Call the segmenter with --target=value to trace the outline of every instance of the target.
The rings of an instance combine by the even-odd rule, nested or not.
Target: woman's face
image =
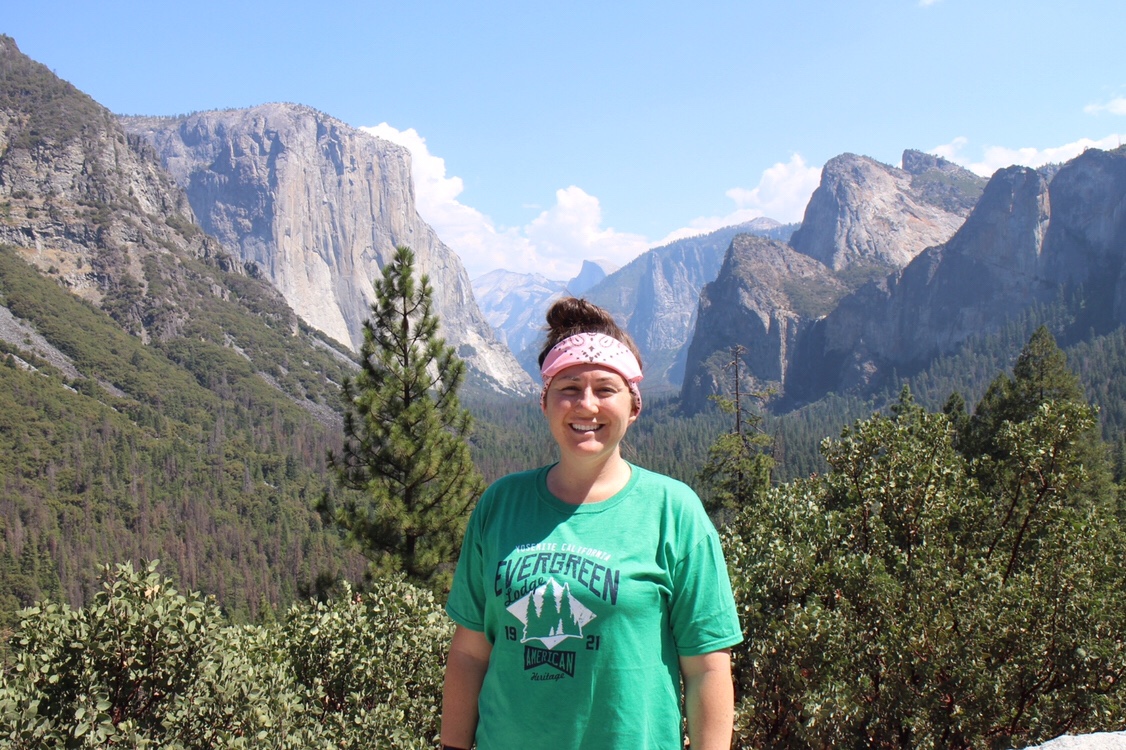
[[[592,363],[568,367],[553,378],[546,397],[545,411],[551,433],[563,452],[577,458],[604,458],[616,453],[628,428],[638,416],[632,394],[624,378],[615,371]]]

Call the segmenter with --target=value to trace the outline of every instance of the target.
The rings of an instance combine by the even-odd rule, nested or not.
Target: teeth
[[[572,424],[572,428],[579,431],[594,431],[598,429],[601,425],[584,425]]]

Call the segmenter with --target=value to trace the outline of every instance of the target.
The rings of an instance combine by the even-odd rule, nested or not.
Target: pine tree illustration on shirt
[[[524,642],[537,639],[550,649],[567,638],[583,638],[583,625],[594,619],[595,614],[575,598],[571,592],[569,584],[560,584],[552,578],[545,584],[509,607],[509,611],[524,623]]]

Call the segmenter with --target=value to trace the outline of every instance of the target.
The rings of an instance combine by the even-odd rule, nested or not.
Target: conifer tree
[[[415,279],[413,251],[400,246],[375,283],[376,300],[371,307],[372,316],[365,322],[360,373],[344,382],[345,413],[343,449],[328,456],[342,487],[361,491],[333,501],[326,497],[320,510],[346,531],[372,561],[377,575],[400,571],[415,580],[441,587],[448,578],[470,510],[483,488],[483,480],[473,464],[466,440],[472,424],[469,412],[461,407],[456,393],[465,376],[464,365],[438,333],[439,321],[432,308],[432,290],[427,275]]]
[[[1049,405],[1056,409],[1091,411],[1077,376],[1068,368],[1066,357],[1047,328],[1041,326],[1032,335],[1020,354],[1011,375],[1001,374],[992,383],[969,419],[955,422],[957,446],[967,458],[981,457],[972,473],[992,493],[1004,495],[1002,488],[1008,486],[1010,497],[1021,494],[1019,487],[1027,491],[1028,479],[1014,470],[1011,446],[1006,444],[1005,437],[1015,426],[1033,422],[1040,410]],[[1086,432],[1072,437],[1068,444],[1056,446],[1053,454],[1056,464],[1084,467],[1084,481],[1071,488],[1071,503],[1084,504],[1113,497],[1113,472],[1107,447],[1102,441],[1095,422]]]
[[[772,394],[768,392],[753,392],[745,395],[741,390],[740,364],[745,348],[737,344],[731,348],[732,358],[725,368],[733,371],[734,389],[732,398],[717,396],[713,397],[723,412],[735,415],[734,430],[719,436],[709,449],[707,460],[697,476],[710,491],[703,500],[708,512],[719,514],[737,510],[749,504],[770,488],[774,459],[768,452],[773,439],[761,429],[762,417],[747,410],[744,401],[753,398],[764,404]]]

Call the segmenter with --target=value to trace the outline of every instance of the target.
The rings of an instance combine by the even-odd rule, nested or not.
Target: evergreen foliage
[[[722,412],[734,415],[734,429],[716,439],[709,451],[707,460],[699,474],[700,481],[712,491],[704,495],[704,504],[710,514],[729,513],[754,504],[759,496],[769,490],[773,458],[764,451],[771,445],[771,437],[760,428],[763,420],[760,415],[750,413],[743,403],[745,399],[756,399],[764,404],[768,399],[769,393],[741,394],[739,371],[744,348],[738,345],[732,348],[732,359],[729,365],[734,382],[733,398],[714,396]]]
[[[355,747],[430,748],[436,745],[444,651],[452,630],[432,594],[399,580],[379,582],[370,593],[359,594],[346,587],[334,602],[293,604],[283,622],[251,626],[228,625],[212,598],[180,594],[152,562],[139,571],[128,564],[104,571],[101,591],[85,609],[77,610],[47,602],[25,611],[13,642],[13,667],[5,671],[0,688],[0,748],[86,747],[179,748],[273,748],[288,750]]]
[[[303,348],[286,332],[291,347],[283,352],[269,326],[282,323],[269,298],[258,299],[252,285],[240,299],[203,298],[197,318],[186,326],[184,336],[146,344],[125,332],[103,312],[80,300],[34,270],[11,249],[0,247],[0,298],[17,319],[38,332],[78,373],[67,375],[46,361],[41,345],[28,339],[0,348],[0,633],[14,626],[16,610],[46,598],[78,608],[96,595],[98,570],[108,561],[168,560],[168,572],[179,584],[211,593],[237,621],[252,620],[334,580],[362,574],[362,560],[325,529],[311,505],[332,484],[324,458],[339,434],[320,420],[331,414],[332,379],[342,379],[347,365],[325,349]]]
[[[470,509],[483,489],[483,481],[473,464],[466,440],[471,427],[471,415],[461,406],[456,393],[464,377],[464,365],[437,332],[439,321],[432,309],[432,293],[427,275],[415,283],[413,251],[400,246],[375,285],[376,300],[372,305],[372,316],[365,322],[360,373],[344,380],[345,417],[343,449],[329,457],[342,486],[360,492],[337,503],[325,502],[324,513],[347,532],[382,573],[404,571],[412,580],[435,582],[435,575],[450,575]]]
[[[960,420],[924,410],[905,388],[890,413],[862,420],[822,447],[830,473],[781,486],[741,513],[725,532],[725,546],[747,638],[736,654],[740,745],[757,747],[994,748],[1024,747],[1063,734],[1126,726],[1126,695],[1120,687],[1126,668],[1126,545],[1111,502],[1091,490],[1113,494],[1113,488],[1090,480],[1106,470],[1091,442],[1095,416],[1070,383],[1050,336],[1039,333],[1029,341],[1011,378],[1003,375],[972,415]],[[991,455],[962,455],[958,447],[990,445]]]

